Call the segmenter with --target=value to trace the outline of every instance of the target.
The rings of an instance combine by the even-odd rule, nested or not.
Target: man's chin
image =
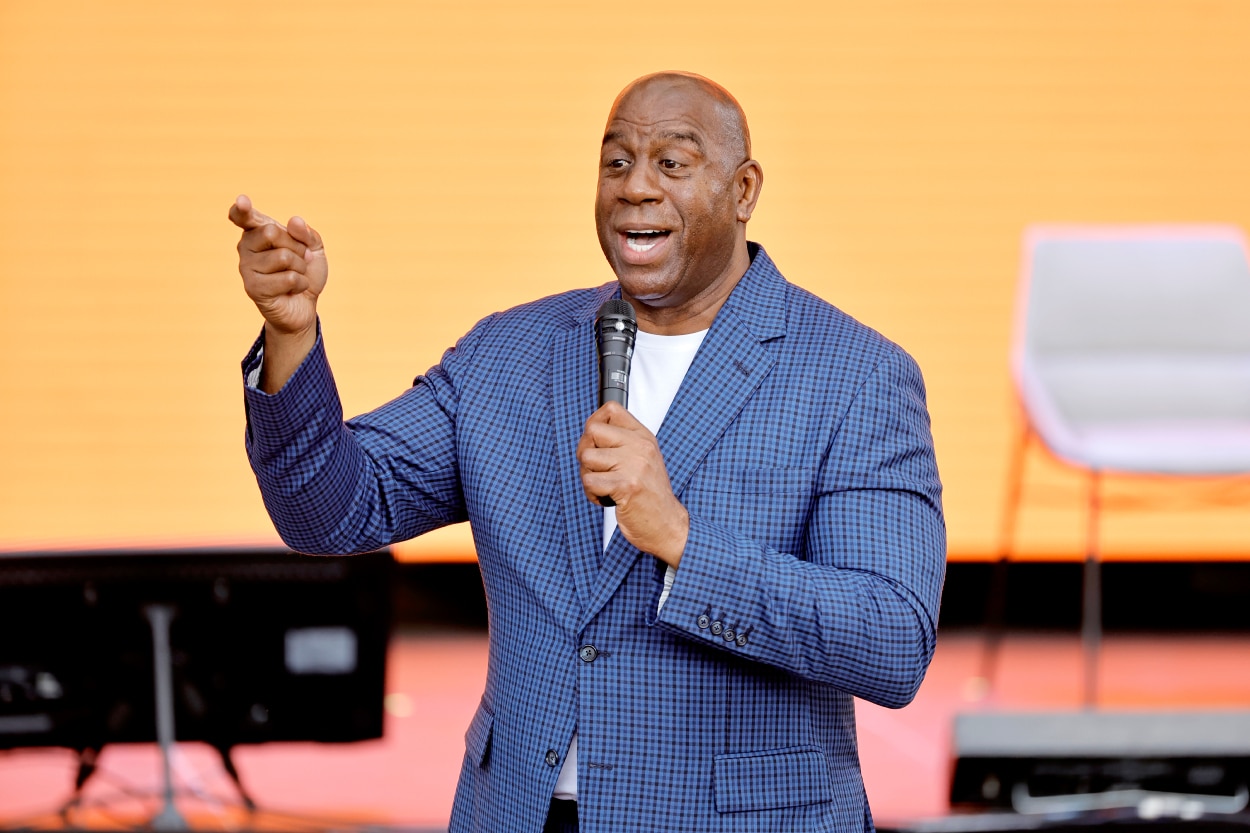
[[[646,270],[632,267],[615,272],[624,296],[631,300],[654,307],[665,306],[665,298],[669,296],[673,288],[672,280],[667,280],[665,275],[655,270]]]

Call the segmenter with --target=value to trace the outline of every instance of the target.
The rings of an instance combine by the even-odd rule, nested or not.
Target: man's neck
[[[640,331],[662,336],[684,335],[708,329],[734,289],[749,269],[752,261],[744,240],[725,270],[725,276],[712,282],[704,293],[674,307],[650,306],[645,302],[630,297],[622,291],[622,296],[634,306]]]

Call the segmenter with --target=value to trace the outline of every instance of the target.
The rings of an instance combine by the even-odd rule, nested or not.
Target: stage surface
[[[399,632],[390,647],[385,738],[351,745],[280,744],[240,748],[234,756],[245,785],[261,810],[250,818],[239,809],[237,796],[212,750],[194,743],[177,746],[174,768],[179,806],[197,830],[263,829],[297,831],[367,827],[445,830],[464,744],[463,735],[479,699],[485,673],[487,645],[485,632],[423,629]],[[955,714],[982,709],[1077,709],[1081,699],[1081,650],[1076,634],[1012,634],[1004,642],[997,683],[987,699],[970,701],[969,681],[978,671],[982,642],[976,631],[943,632],[930,672],[914,703],[899,712],[859,703],[859,735],[865,781],[879,826],[902,827],[947,815],[952,723]],[[1100,665],[1100,706],[1118,710],[1242,709],[1250,705],[1250,635],[1108,635]],[[160,761],[153,746],[108,747],[101,756],[100,770],[85,789],[83,808],[69,816],[77,828],[117,829],[142,822],[159,807]],[[70,795],[76,764],[69,751],[34,749],[0,752],[0,829],[60,827],[56,811]]]

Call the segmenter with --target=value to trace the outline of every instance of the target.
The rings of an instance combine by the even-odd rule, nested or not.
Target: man
[[[763,184],[742,111],[727,91],[700,76],[664,72],[631,83],[613,104],[602,145],[596,212],[599,240],[618,280],[500,312],[479,323],[403,396],[345,425],[317,329],[316,302],[328,274],[321,237],[298,217],[283,228],[239,198],[229,215],[244,231],[239,248],[244,285],[265,318],[264,334],[247,358],[248,450],[270,514],[292,548],[312,552],[364,552],[458,520],[471,522],[490,612],[490,657],[485,693],[470,727],[451,823],[453,831],[811,831],[871,829],[855,744],[853,695],[896,708],[911,700],[932,657],[945,547],[938,480],[919,370],[903,350],[787,281],[745,231]],[[636,308],[639,327],[628,411],[613,402],[598,408],[594,314],[617,293]]]

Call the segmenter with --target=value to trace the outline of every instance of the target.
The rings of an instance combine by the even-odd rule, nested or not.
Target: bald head
[[[622,297],[635,305],[640,330],[668,336],[705,330],[751,262],[745,233],[762,186],[762,167],[750,157],[749,133],[740,105],[724,88],[698,75],[666,71],[635,80],[615,99],[601,146],[595,216],[601,247],[618,278]]]
[[[669,93],[688,96],[693,104],[705,103],[714,106],[719,135],[714,137],[720,147],[716,149],[722,151],[724,164],[733,169],[751,157],[751,143],[749,129],[745,114],[738,102],[724,87],[705,77],[692,73],[677,71],[665,71],[647,75],[637,79],[625,87],[615,100],[608,118],[609,126],[619,110],[636,97]]]

